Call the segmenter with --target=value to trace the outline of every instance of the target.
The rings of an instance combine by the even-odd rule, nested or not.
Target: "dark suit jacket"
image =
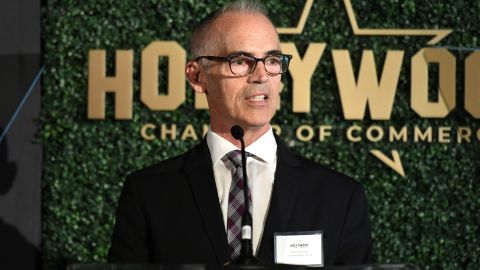
[[[229,261],[228,246],[220,205],[218,199],[210,155],[206,140],[186,153],[133,173],[127,177],[119,202],[115,227],[108,256],[110,262],[179,264],[188,263],[202,263],[212,265],[219,265]],[[300,156],[294,154],[277,138],[277,164],[274,184],[269,208],[263,234],[257,256],[269,263],[273,263],[274,257],[273,233],[318,230],[323,230],[324,265],[360,264],[371,262],[372,246],[366,199],[362,186],[347,176],[321,166]]]

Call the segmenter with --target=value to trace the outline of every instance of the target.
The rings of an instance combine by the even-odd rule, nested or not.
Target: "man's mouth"
[[[263,101],[268,99],[268,96],[264,95],[256,95],[258,96],[253,96],[248,98],[249,100],[254,101]]]

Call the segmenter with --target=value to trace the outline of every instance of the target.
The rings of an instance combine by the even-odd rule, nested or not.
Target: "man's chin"
[[[249,121],[251,122],[246,122],[242,125],[241,126],[245,129],[256,131],[268,130],[270,127],[270,121],[266,122],[264,121],[258,122],[260,121],[255,122]]]

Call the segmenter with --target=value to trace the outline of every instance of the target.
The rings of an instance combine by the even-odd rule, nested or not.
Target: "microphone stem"
[[[247,158],[245,148],[244,140],[240,138],[241,146],[242,162],[243,172],[244,186],[243,191],[244,195],[245,209],[242,219],[242,247],[241,252],[244,258],[249,258],[253,256],[252,240],[253,228],[252,223],[252,218],[251,214],[249,210],[250,209],[249,191],[247,172],[247,168],[246,164]],[[250,232],[244,232],[244,226],[250,226]]]
[[[233,137],[241,142],[241,150],[244,185],[243,187],[244,201],[245,209],[242,218],[241,247],[241,251],[240,256],[226,264],[229,270],[228,266],[232,266],[234,270],[243,269],[241,266],[246,266],[245,270],[246,269],[267,269],[264,262],[254,256],[253,257],[252,236],[252,217],[250,211],[249,189],[247,173],[247,168],[246,163],[247,158],[245,150],[245,144],[243,138],[244,133],[242,128],[238,125],[232,126],[231,132]],[[254,264],[255,268],[248,268]]]
[[[245,203],[246,213],[250,214],[249,209],[250,203],[248,195],[248,183],[247,172],[246,159],[247,161],[246,154],[244,140],[242,139],[240,140],[241,144],[242,164],[243,169],[244,189],[243,187],[244,197]],[[250,220],[250,224],[242,224],[245,225],[252,225],[251,222],[251,217]]]

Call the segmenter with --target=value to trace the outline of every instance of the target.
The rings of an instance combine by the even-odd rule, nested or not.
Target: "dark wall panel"
[[[7,134],[0,143],[0,269],[37,269],[41,240],[41,146],[34,141],[39,128],[36,122],[40,109],[40,86],[37,84],[24,104],[23,108],[19,111]],[[40,33],[40,3],[36,1],[20,0],[22,1],[1,1],[0,6],[0,134],[3,133],[39,70],[41,58]]]

